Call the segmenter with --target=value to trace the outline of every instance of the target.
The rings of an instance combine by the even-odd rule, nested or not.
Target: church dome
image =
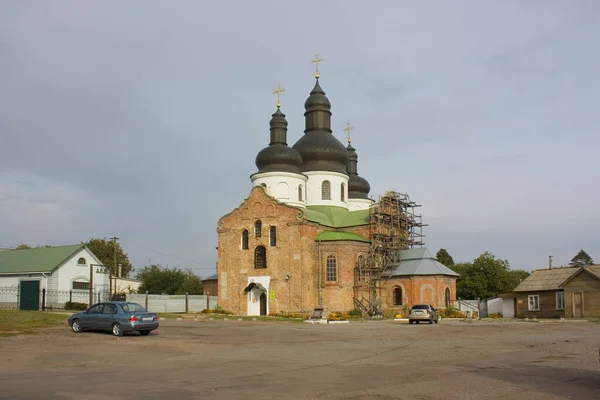
[[[359,176],[357,170],[358,157],[356,152],[354,148],[349,143],[347,149],[349,160],[347,167],[347,172],[349,176],[348,189],[348,199],[369,199],[368,195],[370,191],[370,185],[367,180]]]
[[[283,113],[278,109],[272,116],[270,123],[271,139],[269,146],[261,150],[258,154],[255,161],[259,173],[264,172],[281,172],[300,173],[300,168],[302,164],[302,158],[298,152],[292,148],[288,147],[286,141],[288,123]]]
[[[305,103],[305,129],[303,137],[296,142],[293,147],[300,155],[302,159],[301,172],[312,171],[330,171],[346,174],[346,167],[348,163],[348,153],[342,143],[332,134],[331,125],[331,105],[317,79],[316,83]]]

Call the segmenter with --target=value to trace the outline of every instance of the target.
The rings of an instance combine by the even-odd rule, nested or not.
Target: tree
[[[595,262],[593,260],[582,248],[577,254],[571,261],[569,265],[573,267],[584,267],[590,265],[591,265]]]
[[[436,257],[438,261],[444,265],[449,267],[454,265],[454,261],[450,254],[448,253],[446,249],[442,248],[436,253]]]
[[[15,250],[30,249],[34,248],[34,247],[24,243],[22,243],[15,248]],[[35,248],[46,248],[52,247],[49,245],[36,245]]]
[[[460,263],[450,267],[460,275],[457,281],[457,297],[465,299],[484,299],[492,297],[500,293],[512,291],[519,283],[529,275],[529,272],[521,270],[510,270],[509,264],[508,260],[497,259],[494,255],[488,252],[484,252],[471,263]]]
[[[203,294],[203,290],[201,278],[195,274],[190,270],[183,270],[175,268],[170,269],[157,264],[152,264],[137,272],[136,279],[142,281],[138,292],[143,293],[147,292],[153,294],[168,294],[172,295],[179,294]]]
[[[124,251],[119,243],[106,238],[102,239],[96,238],[92,238],[87,242],[83,243],[88,247],[105,267],[114,275],[116,275],[118,271],[118,264],[122,264],[122,276],[127,277],[133,268],[128,256]],[[116,266],[114,260],[114,259],[115,243],[116,245]]]

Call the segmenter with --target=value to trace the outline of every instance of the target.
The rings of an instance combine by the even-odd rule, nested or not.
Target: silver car
[[[84,311],[76,313],[69,317],[68,322],[69,326],[74,332],[79,333],[85,330],[96,331],[107,331],[111,332],[116,336],[121,336],[125,333],[132,332],[138,332],[143,336],[147,335],[152,331],[158,329],[159,325],[159,317],[154,313],[148,312],[144,307],[137,303],[129,302],[119,302],[115,301],[95,304],[91,307]]]
[[[410,313],[408,317],[410,325],[414,322],[418,323],[421,321],[425,321],[431,324],[439,322],[439,316],[436,308],[428,304],[417,304],[412,307]]]

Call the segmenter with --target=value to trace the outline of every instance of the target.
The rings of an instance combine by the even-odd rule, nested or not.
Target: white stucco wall
[[[115,278],[115,291],[119,293],[137,293],[137,291],[141,285],[142,282],[137,280],[122,278]]]
[[[255,289],[250,291],[247,295],[248,307],[248,315],[256,316],[260,315],[260,300],[259,298],[261,291]],[[251,282],[259,283],[267,290],[266,294],[267,300],[267,308],[266,312],[268,316],[268,314],[270,309],[269,304],[270,276],[249,276],[248,279],[248,284],[253,283]],[[252,300],[255,299],[255,301]]]
[[[308,206],[320,205],[333,206],[348,208],[348,185],[349,177],[344,174],[333,172],[313,171],[303,173],[308,177],[306,195]],[[322,185],[325,180],[330,181],[330,186],[331,200],[322,200]],[[341,200],[341,185],[344,184],[344,201]]]
[[[102,264],[91,253],[84,248],[72,257],[57,269],[52,275],[57,274],[57,289],[61,291],[68,291],[72,289],[72,282],[89,282],[90,274],[90,264]],[[108,283],[109,285],[108,275],[102,273],[103,267],[94,265],[93,270],[94,268],[93,284],[95,292],[108,290]],[[80,258],[85,258],[85,264],[78,264]]]
[[[301,174],[297,174],[284,172],[266,172],[264,173],[258,173],[251,176],[251,179],[253,186],[258,186],[262,185],[266,187],[266,193],[278,200],[292,206],[306,207],[306,187],[307,177]],[[302,188],[302,201],[299,200],[298,189],[300,185]]]
[[[374,205],[374,201],[369,199],[349,199],[348,202],[348,207],[350,211],[364,210],[368,210],[373,203]]]

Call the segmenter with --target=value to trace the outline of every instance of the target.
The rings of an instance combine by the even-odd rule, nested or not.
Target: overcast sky
[[[269,116],[275,111],[276,99],[272,92],[278,83],[283,84],[282,109],[289,121],[288,144],[293,144],[304,132],[303,104],[314,84],[314,66],[309,63],[317,51],[326,59],[320,66],[322,86],[332,104],[334,134],[343,141],[346,121],[354,126],[352,142],[359,155],[359,174],[370,182],[374,198],[388,190],[405,192],[422,205],[428,245],[434,252],[444,246],[457,261],[470,261],[486,250],[509,260],[512,268],[546,268],[550,254],[558,265],[567,263],[582,247],[600,263],[600,112],[600,51],[600,1],[448,1],[426,2],[392,1],[258,1],[216,2],[194,1],[71,1],[31,2],[8,0],[0,2],[0,248],[22,243],[60,245],[116,235],[137,269],[151,261],[194,270],[205,277],[215,272],[218,219],[248,197],[256,153],[269,143]]]

